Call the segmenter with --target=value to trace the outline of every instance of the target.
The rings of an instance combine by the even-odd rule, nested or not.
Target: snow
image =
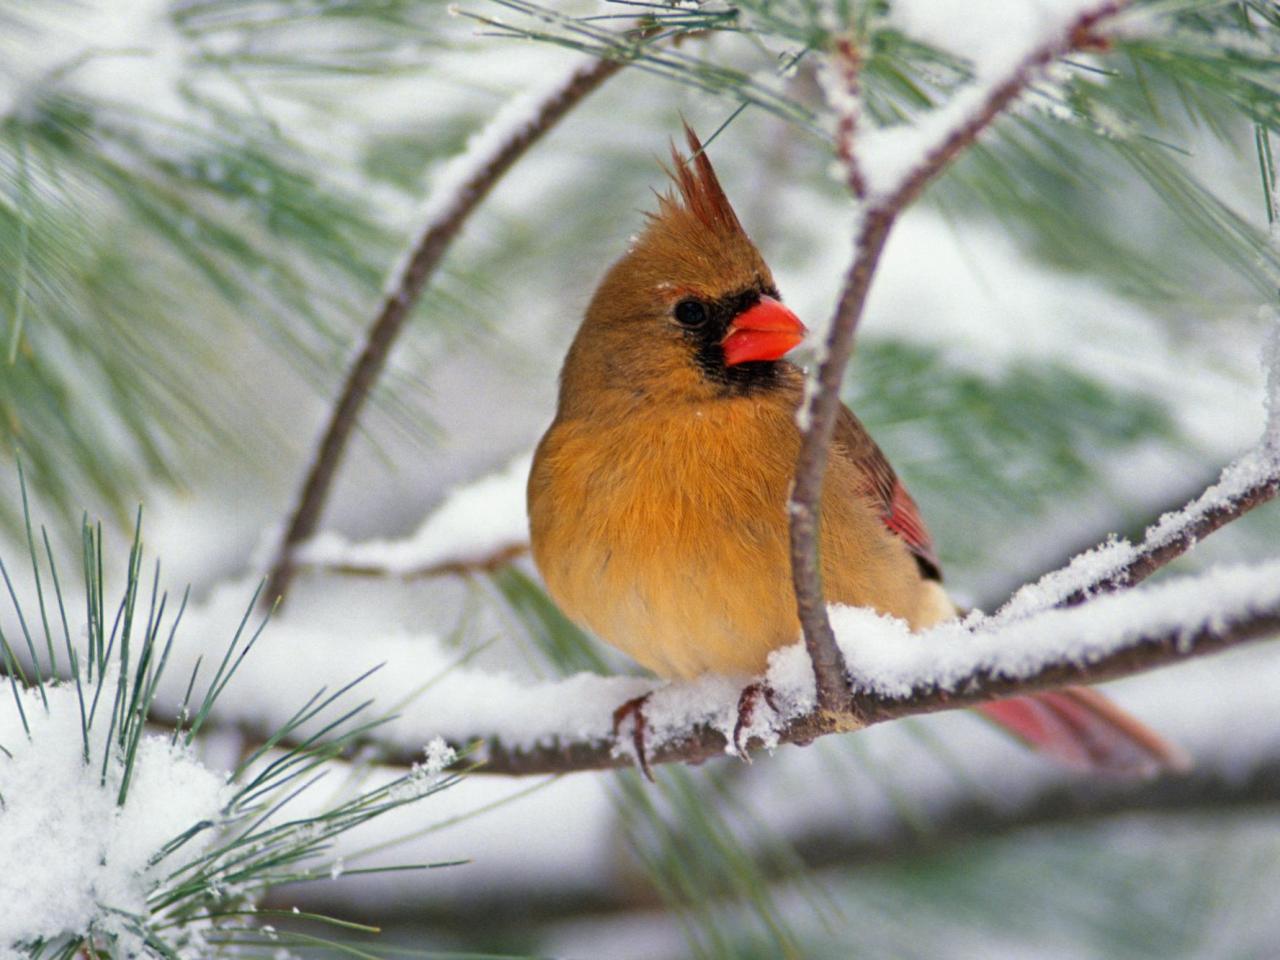
[[[0,958],[17,956],[13,945],[24,940],[87,932],[90,927],[131,940],[121,924],[122,914],[147,915],[147,892],[174,869],[199,857],[215,832],[200,833],[155,868],[147,862],[165,843],[196,823],[216,820],[228,796],[223,777],[205,768],[185,750],[172,747],[164,737],[146,736],[141,743],[125,806],[115,805],[124,769],[118,761],[108,765],[105,784],[98,782],[108,724],[99,721],[91,730],[91,765],[84,762],[79,700],[73,686],[47,687],[48,710],[34,689],[20,693],[31,734],[26,736],[7,690],[0,711],[0,774],[0,864]],[[99,709],[105,713],[114,686],[109,677]]]
[[[5,57],[5,70],[0,75],[0,117],[26,109],[33,99],[48,91],[51,77],[61,74],[58,81],[92,94],[107,91],[113,100],[132,103],[152,111],[186,112],[185,104],[178,95],[179,81],[186,73],[187,43],[169,19],[169,0],[133,0],[125,5],[115,0],[88,0],[73,4],[54,3],[31,5],[19,15],[19,24],[28,18],[40,23],[40,43],[25,42],[30,35],[22,29],[13,30],[12,37],[18,41],[0,47]]]
[[[995,616],[1002,621],[1009,621],[1048,609],[1079,591],[1090,592],[1100,583],[1119,574],[1146,552],[1159,548],[1180,537],[1186,529],[1211,511],[1227,505],[1252,486],[1273,476],[1280,470],[1280,462],[1267,450],[1260,448],[1247,454],[1224,469],[1218,481],[1185,508],[1162,515],[1146,532],[1139,546],[1123,538],[1113,538],[1093,549],[1074,557],[1068,565],[1020,588]]]
[[[509,749],[567,742],[605,742],[612,736],[614,709],[631,698],[651,694],[644,707],[650,745],[665,742],[697,724],[709,724],[730,739],[737,720],[741,678],[709,676],[690,682],[660,684],[643,678],[581,674],[549,682],[528,681],[509,674],[456,665],[461,656],[430,635],[406,632],[369,636],[283,614],[270,624],[252,654],[252,668],[240,671],[218,701],[214,717],[265,731],[285,722],[309,694],[322,688],[334,690],[381,663],[351,696],[374,699],[376,710],[395,714],[373,734],[377,742],[414,752],[437,736],[456,743],[497,736]],[[1223,626],[1256,612],[1280,608],[1280,565],[1279,561],[1255,567],[1229,567],[1101,598],[1077,608],[1042,611],[1019,618],[973,616],[965,626],[955,621],[915,635],[903,623],[866,609],[831,606],[832,621],[856,688],[888,697],[905,697],[919,689],[957,690],[977,674],[1024,678],[1054,664],[1087,665],[1150,634],[1173,632],[1188,638],[1202,628]],[[162,689],[161,702],[172,707],[195,657],[219,649],[241,615],[249,591],[244,586],[220,590],[207,605],[187,611],[182,642],[172,651],[171,686]],[[802,643],[774,652],[766,678],[780,711],[759,704],[749,731],[773,746],[781,721],[806,713],[814,704],[813,677]],[[615,749],[631,751],[625,736]]]
[[[728,737],[736,724],[741,678],[709,676],[687,683],[660,684],[652,679],[582,673],[550,682],[531,682],[507,672],[458,665],[463,655],[430,634],[403,630],[353,637],[348,626],[328,624],[286,612],[276,614],[252,652],[251,659],[221,694],[214,711],[215,719],[266,732],[283,724],[317,689],[336,690],[367,671],[375,670],[348,695],[351,703],[371,698],[374,712],[363,718],[388,717],[373,735],[377,741],[402,751],[415,751],[428,742],[428,766],[438,762],[445,745],[434,737],[462,744],[477,738],[497,737],[508,747],[550,746],[559,741],[604,742],[613,736],[613,711],[627,700],[651,693],[644,710],[651,743],[676,737],[696,723],[709,723]],[[157,701],[162,712],[176,710],[197,659],[218,655],[238,623],[251,592],[248,582],[223,586],[203,605],[188,607]],[[803,646],[775,651],[768,676],[775,698],[788,717],[804,713],[814,705],[813,677]],[[769,709],[760,709],[750,731],[776,744]],[[631,748],[625,736],[617,748],[625,753]]]
[[[363,634],[356,623],[335,624],[285,610],[273,618],[245,664],[222,694],[213,714],[217,720],[242,722],[262,731],[281,726],[317,689],[337,690],[370,669],[380,668],[350,693],[351,704],[371,698],[375,705],[365,719],[383,715],[392,717],[377,730],[376,739],[404,751],[418,751],[436,736],[462,743],[477,735],[496,736],[511,744],[549,743],[558,737],[589,741],[606,739],[612,731],[612,710],[625,700],[648,691],[654,683],[640,678],[581,674],[550,683],[526,683],[509,673],[458,665],[464,655],[429,633],[399,629]],[[205,604],[188,608],[181,628],[182,643],[175,644],[158,700],[162,710],[176,710],[197,657],[220,653],[241,618],[252,591],[248,583],[231,583],[216,590]]]
[[[1023,63],[1030,52],[1060,42],[1067,30],[1083,16],[1115,4],[1086,0],[973,0],[962,5],[941,5],[929,0],[894,0],[888,9],[887,23],[915,40],[971,63],[976,79],[1003,79]]]
[[[971,64],[973,79],[954,93],[946,103],[906,124],[866,130],[857,139],[857,161],[872,201],[892,196],[923,163],[940,149],[954,133],[976,118],[996,88],[1016,75],[1042,50],[1066,49],[1069,30],[1084,17],[1115,6],[1110,0],[986,0],[974,3],[944,5],[928,0],[908,0],[891,4],[887,21],[910,37],[957,56]]]
[[[439,774],[455,761],[457,756],[456,751],[444,742],[443,738],[436,736],[428,743],[425,750],[425,760],[421,768],[429,777]]]
[[[1261,360],[1266,379],[1264,406],[1267,412],[1267,422],[1257,446],[1225,468],[1216,483],[1182,509],[1166,513],[1146,530],[1140,546],[1121,538],[1113,538],[1098,547],[1074,557],[1067,566],[1020,588],[996,615],[999,621],[1009,621],[1051,608],[1076,592],[1089,593],[1100,583],[1118,575],[1146,552],[1160,548],[1184,535],[1185,531],[1211,512],[1228,506],[1248,490],[1280,474],[1280,319],[1271,324],[1264,338]]]
[[[1020,620],[987,622],[981,615],[974,615],[963,625],[955,621],[918,634],[911,633],[905,623],[864,608],[832,607],[832,624],[857,688],[896,699],[922,689],[959,690],[977,674],[1012,679],[1027,678],[1059,663],[1085,667],[1138,642],[1145,636],[1174,635],[1187,653],[1197,631],[1224,628],[1258,613],[1280,611],[1280,564],[1279,560],[1251,567],[1226,565],[1196,577],[1186,577],[1101,597],[1078,607],[1045,610]]]
[[[533,455],[528,454],[515,459],[505,470],[453,490],[409,538],[394,540],[383,539],[354,543],[336,533],[322,533],[298,549],[297,558],[302,564],[379,569],[398,576],[445,564],[476,562],[528,543],[528,533],[525,502],[525,488]]]
[[[1280,313],[1273,312],[1264,341],[1262,356],[1262,364],[1266,377],[1265,408],[1267,412],[1267,424],[1260,446],[1280,463]]]

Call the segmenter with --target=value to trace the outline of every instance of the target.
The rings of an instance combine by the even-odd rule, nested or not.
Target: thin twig
[[[344,562],[317,562],[299,561],[295,564],[297,572],[312,572],[360,577],[398,579],[407,581],[449,576],[468,577],[495,572],[528,553],[530,548],[528,543],[515,543],[503,547],[483,556],[466,559],[447,560],[414,568],[401,570],[373,564],[363,564]]]
[[[813,664],[820,708],[839,713],[846,711],[848,697],[842,658],[827,616],[821,581],[819,546],[821,492],[831,438],[840,404],[839,391],[857,327],[863,313],[869,288],[890,231],[899,214],[1014,101],[1041,68],[1075,47],[1096,43],[1094,27],[1120,10],[1120,2],[1107,2],[1080,16],[1058,37],[1031,52],[1005,80],[993,86],[978,108],[927,152],[918,166],[888,192],[871,200],[864,212],[855,245],[855,254],[839,298],[817,380],[817,391],[802,412],[805,427],[789,504],[792,572],[799,619]],[[866,192],[865,172],[855,166],[849,172],[850,183]],[[856,60],[846,56],[850,71],[856,77]],[[848,135],[851,139],[855,118],[850,118]]]
[[[1233,496],[1207,506],[1189,522],[1179,527],[1176,533],[1167,538],[1151,533],[1137,547],[1132,558],[1122,566],[1073,591],[1055,604],[1060,607],[1075,606],[1099,594],[1108,593],[1137,584],[1191,549],[1206,536],[1280,494],[1280,462],[1276,462],[1275,471],[1258,479]]]
[[[528,122],[516,127],[458,187],[425,226],[411,252],[391,282],[357,356],[351,366],[310,465],[273,564],[262,599],[268,604],[285,596],[296,570],[293,555],[296,545],[314,535],[337,470],[366,399],[384,367],[389,354],[426,285],[465,222],[498,181],[530,147],[587,96],[622,67],[622,62],[601,59],[579,66],[530,113]]]
[[[830,624],[821,581],[819,545],[819,507],[830,442],[839,405],[839,386],[851,347],[856,321],[861,314],[872,277],[897,211],[874,209],[867,214],[857,244],[857,252],[837,308],[837,315],[818,376],[819,392],[809,410],[809,426],[804,432],[789,506],[792,574],[798,613],[807,649],[813,662],[819,703],[824,710],[839,713],[847,709],[848,692],[843,659]]]
[[[1100,535],[1092,531],[1082,531],[1068,542],[1056,548],[1055,559],[1038,566],[1039,572],[1031,579],[1027,578],[1026,571],[1008,570],[1002,580],[983,590],[974,607],[985,610],[998,610],[1016,592],[1028,583],[1034,583],[1063,569],[1079,555],[1089,552],[1119,536],[1129,540],[1142,540],[1144,532],[1160,517],[1183,508],[1189,503],[1194,502],[1212,481],[1207,473],[1188,481],[1182,488],[1168,497],[1164,506],[1151,509],[1144,507],[1144,519],[1125,521],[1119,532],[1111,529]],[[1021,551],[1005,548],[1002,555],[1019,555]]]
[[[835,41],[831,64],[834,73],[827,94],[829,100],[839,105],[835,141],[837,156],[846,172],[847,185],[854,196],[861,199],[866,197],[866,183],[856,151],[855,141],[861,112],[860,87],[861,55],[853,37],[843,36]]]
[[[1013,620],[1053,608],[1074,607],[1096,596],[1132,587],[1187,552],[1212,533],[1280,494],[1280,452],[1263,443],[1224,469],[1219,480],[1181,508],[1164,514],[1146,530],[1142,542],[1135,546],[1126,540],[1111,538],[1100,545],[1075,555],[1066,566],[1056,569],[1019,588],[998,610],[997,620]]]

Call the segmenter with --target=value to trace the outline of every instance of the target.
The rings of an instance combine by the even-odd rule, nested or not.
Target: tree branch
[[[1112,539],[1073,558],[1069,564],[1019,589],[1000,609],[996,618],[1008,620],[1053,607],[1074,607],[1094,597],[1135,585],[1193,548],[1200,540],[1280,494],[1280,453],[1264,443],[1224,469],[1218,481],[1180,509],[1166,513],[1147,529],[1141,543],[1135,546],[1126,540]]]
[[[493,573],[530,552],[529,543],[518,543],[504,546],[484,556],[466,559],[447,560],[404,570],[394,569],[374,564],[318,562],[298,561],[295,565],[297,572],[302,571],[360,577],[398,579],[407,581],[449,576],[464,577]]]
[[[600,59],[577,67],[533,108],[516,117],[516,123],[495,140],[488,130],[474,152],[459,159],[467,164],[460,182],[432,200],[426,223],[401,266],[395,270],[376,317],[366,333],[361,349],[352,363],[312,460],[269,575],[263,601],[269,604],[286,595],[296,570],[293,549],[315,533],[337,470],[366,399],[384,367],[389,354],[426,285],[471,213],[522,155],[573,108],[623,66],[622,62]]]
[[[827,616],[821,581],[819,547],[821,489],[840,399],[839,391],[857,326],[863,314],[869,288],[889,233],[899,214],[1014,101],[1041,67],[1074,48],[1095,42],[1092,32],[1100,21],[1117,13],[1121,3],[1104,2],[1075,18],[1059,36],[1030,52],[1003,81],[993,84],[975,110],[926,149],[920,163],[885,191],[869,180],[865,168],[853,162],[852,136],[855,119],[843,110],[841,141],[846,145],[849,183],[870,197],[857,235],[854,257],[839,298],[816,381],[818,389],[802,412],[803,437],[789,506],[793,584],[803,636],[813,662],[820,708],[845,713],[848,700],[841,655]],[[847,53],[845,75],[856,80],[856,55]]]
[[[1220,528],[1280,494],[1280,462],[1275,462],[1269,471],[1241,489],[1223,498],[1217,493],[1220,483],[1182,511],[1193,515],[1191,521],[1166,535],[1159,522],[1152,527],[1126,563],[1084,587],[1077,588],[1056,604],[1061,607],[1079,605],[1097,594],[1112,592],[1138,583],[1191,549],[1202,539]]]
[[[1130,675],[1184,661],[1280,633],[1280,602],[1222,627],[1205,626],[1190,632],[1174,629],[1142,637],[1131,644],[1085,665],[1070,657],[1048,661],[1032,676],[1011,678],[980,669],[953,684],[953,693],[933,686],[916,688],[895,697],[855,689],[850,695],[850,709],[842,714],[818,709],[792,719],[777,732],[778,742],[806,744],[821,736],[909,716],[973,706],[985,702],[1078,683],[1090,684]],[[537,747],[511,747],[493,739],[485,744],[480,772],[513,775],[528,775],[616,768],[633,764],[631,756],[615,753],[611,742],[569,742]],[[674,762],[695,763],[727,754],[728,742],[722,731],[703,723],[692,726],[685,734],[655,746],[648,755],[649,765]],[[411,757],[391,755],[391,763],[410,762]]]
[[[794,678],[808,678],[808,664],[790,660],[770,679],[780,703],[751,734],[751,746],[810,742],[818,737],[903,717],[958,708],[1075,683],[1094,683],[1180,662],[1280,633],[1280,561],[1254,568],[1213,573],[1096,600],[1083,608],[1047,611],[1012,624],[990,618],[969,629],[956,623],[916,636],[890,621],[870,620],[859,624],[859,643],[872,654],[858,665],[847,711],[836,713],[815,704],[812,689],[796,685]],[[618,768],[634,762],[607,732],[618,678],[580,676],[539,690],[530,688],[519,693],[527,717],[506,717],[502,728],[527,731],[518,743],[457,726],[468,722],[465,709],[424,703],[419,720],[387,737],[374,732],[349,744],[351,751],[371,746],[383,762],[404,766],[419,760],[420,743],[441,732],[484,773],[532,775]],[[733,725],[725,723],[725,709],[736,719],[736,689],[726,704],[679,684],[655,690],[648,709],[652,738],[648,744],[648,763],[696,763],[727,754]],[[255,707],[253,722],[227,720],[260,742],[271,735],[273,720]],[[539,729],[544,712],[556,716],[570,690],[578,704],[565,721],[554,720]],[[922,656],[932,643],[963,651],[960,660]],[[898,650],[889,666],[875,666],[885,649]],[[455,717],[446,729],[440,727],[444,715]]]

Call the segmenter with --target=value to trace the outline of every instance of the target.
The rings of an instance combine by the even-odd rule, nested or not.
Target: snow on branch
[[[1280,632],[1280,561],[1253,567],[1231,567],[1099,598],[1083,606],[1043,611],[1012,622],[976,616],[913,635],[904,623],[865,609],[831,607],[835,633],[849,670],[850,706],[839,714],[818,708],[811,663],[802,643],[774,652],[766,678],[778,710],[759,710],[746,734],[754,744],[769,748],[911,715],[959,707],[1074,682],[1090,683],[1173,663]],[[287,676],[302,689],[340,686],[372,664],[386,664],[360,687],[362,694],[396,712],[368,738],[389,763],[408,763],[431,738],[439,735],[480,763],[484,772],[524,775],[619,767],[633,762],[629,747],[614,741],[612,714],[620,702],[653,691],[645,707],[650,763],[693,762],[728,753],[738,716],[739,680],[716,676],[662,685],[643,678],[581,674],[554,682],[530,684],[457,664],[459,657],[425,636],[366,637],[356,646],[347,633],[292,626],[281,616],[255,652],[259,667],[228,686],[215,719],[255,735],[274,728],[295,706],[280,694],[280,677]],[[225,590],[221,601],[188,615],[187,630],[219,636],[217,606],[225,617],[240,607]],[[202,641],[191,642],[173,656],[196,657]]]
[[[590,58],[548,86],[533,88],[511,101],[442,172],[420,215],[421,228],[400,263],[392,271],[377,314],[353,360],[311,462],[274,561],[264,597],[268,603],[286,594],[295,571],[293,549],[314,534],[337,470],[365,402],[426,285],[469,216],[519,158],[576,105],[622,67],[622,62]]]
[[[337,534],[326,532],[298,546],[295,555],[296,566],[348,574],[394,576],[408,579],[449,574],[479,573],[491,570],[527,552],[529,535],[525,501],[525,491],[532,455],[518,457],[505,469],[453,490],[408,538],[393,540],[374,540],[354,543]]]
[[[1184,508],[1165,514],[1147,530],[1140,544],[1114,538],[1093,549],[1074,557],[1067,566],[1019,589],[996,614],[1000,619],[1013,619],[1053,607],[1079,605],[1094,596],[1137,584],[1193,547],[1207,535],[1280,494],[1280,459],[1260,447],[1224,468],[1220,480]]]
[[[1217,482],[1183,508],[1163,515],[1146,532],[1140,545],[1114,538],[1072,559],[1067,566],[1019,589],[996,615],[1002,619],[1013,619],[1053,607],[1078,605],[1096,594],[1108,593],[1138,583],[1195,546],[1202,538],[1280,494],[1280,316],[1275,316],[1266,334],[1261,358],[1266,380],[1264,403],[1268,419],[1258,446],[1225,468]]]
[[[949,48],[958,36],[963,42],[957,52],[974,64],[974,78],[944,105],[913,124],[872,131],[853,141],[859,110],[856,51],[847,43],[835,49],[837,80],[825,83],[836,111],[838,152],[845,163],[849,185],[865,199],[852,262],[839,298],[816,380],[810,381],[799,419],[804,433],[789,507],[793,582],[805,643],[813,662],[819,704],[824,710],[843,712],[848,695],[840,650],[825,610],[818,552],[818,512],[829,447],[840,402],[839,389],[870,286],[890,231],[899,214],[1022,93],[1043,68],[1068,51],[1100,43],[1094,31],[1122,8],[1119,0],[1067,0],[1058,4],[1020,6],[1021,19],[1009,20],[1003,4],[986,8],[987,23],[967,5],[913,4],[893,5],[917,21],[903,25],[909,34],[927,31],[923,38]]]

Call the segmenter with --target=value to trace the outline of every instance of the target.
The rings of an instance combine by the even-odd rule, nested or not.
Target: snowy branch
[[[1147,530],[1140,545],[1113,539],[1074,558],[1066,567],[1045,575],[1036,582],[1020,588],[998,612],[1000,618],[1013,618],[1038,610],[1079,605],[1093,597],[1135,585],[1190,550],[1205,537],[1280,494],[1280,458],[1261,447],[1225,468],[1218,482],[1180,510],[1165,514]]]
[[[525,503],[525,488],[531,462],[531,454],[515,458],[506,468],[452,491],[427,516],[414,533],[401,539],[354,542],[329,531],[297,546],[294,556],[295,567],[348,575],[397,577],[408,580],[447,575],[469,575],[490,572],[528,552],[528,526]]]
[[[977,80],[916,126],[879,132],[878,142],[862,144],[862,156],[856,157],[851,141],[859,101],[852,94],[836,100],[848,182],[866,198],[853,260],[839,298],[816,382],[817,388],[801,413],[803,436],[789,508],[794,592],[805,641],[813,662],[819,703],[824,710],[844,712],[847,699],[840,652],[825,609],[820,572],[819,545],[819,507],[829,448],[840,403],[840,386],[874,273],[891,229],[899,214],[1024,91],[1042,68],[1072,49],[1098,43],[1093,32],[1100,22],[1120,11],[1119,1],[1082,3],[1076,12],[1042,36],[1003,73],[1002,66],[977,64]],[[856,88],[856,58],[845,54],[846,92]],[[894,161],[905,152],[910,159],[904,168]],[[868,152],[876,162],[867,164]]]
[[[578,66],[546,91],[534,91],[513,100],[445,171],[422,213],[423,227],[402,262],[393,271],[377,314],[349,371],[317,447],[273,564],[263,599],[269,603],[286,594],[296,569],[293,549],[315,532],[333,481],[361,411],[397,339],[425,287],[466,220],[515,162],[568,112],[622,67],[622,62],[594,58]]]
[[[1193,547],[1206,536],[1280,494],[1280,317],[1273,316],[1265,337],[1261,360],[1266,379],[1264,402],[1268,420],[1257,446],[1224,469],[1217,482],[1181,509],[1168,512],[1147,529],[1142,542],[1136,546],[1124,540],[1114,538],[1076,557],[1065,567],[1019,589],[999,611],[996,618],[1007,620],[1050,608],[1076,606],[1095,596],[1137,584]]]
[[[828,101],[836,107],[837,118],[835,136],[836,154],[846,174],[847,185],[854,196],[860,199],[866,196],[867,187],[865,178],[860,167],[855,145],[858,121],[861,113],[860,86],[861,55],[852,37],[844,36],[836,40],[832,54],[820,75]]]
[[[752,742],[769,746],[784,743],[806,744],[819,737],[909,716],[972,706],[979,703],[1077,683],[1094,683],[1142,672],[1280,633],[1280,591],[1267,604],[1239,617],[1211,612],[1211,596],[1201,622],[1192,627],[1174,623],[1133,636],[1099,656],[1081,659],[1078,650],[1065,649],[1045,658],[1033,671],[1017,676],[977,662],[968,671],[939,682],[922,679],[891,693],[862,686],[855,672],[848,710],[840,714],[814,708],[788,719]],[[522,775],[629,766],[633,759],[610,742],[562,742],[547,746],[514,747],[492,739],[484,752],[484,772]],[[731,729],[722,722],[709,721],[692,724],[680,734],[650,747],[649,764],[673,762],[695,763],[730,752]],[[1081,616],[1081,641],[1097,640],[1106,633],[1106,617],[1114,611],[1104,605],[1108,600],[1126,601],[1139,595],[1131,592],[1075,609],[1091,617],[1100,630],[1091,636]],[[971,632],[972,638],[1017,653],[1019,642],[1000,630]],[[962,627],[934,630],[917,636],[921,644],[932,645],[934,655],[959,636],[940,637],[938,633],[961,633]],[[1020,624],[1019,635],[1029,637],[1031,628],[1047,628],[1046,614]],[[1273,564],[1266,570],[1274,583],[1280,583],[1280,568]],[[1051,611],[1063,616],[1077,611]],[[853,637],[855,647],[863,638]]]
[[[956,708],[1071,683],[1092,683],[1172,664],[1280,632],[1280,560],[1252,568],[1228,568],[1101,597],[1076,607],[1044,610],[1018,619],[975,616],[913,635],[904,624],[862,608],[831,607],[835,632],[849,670],[850,707],[840,714],[819,708],[815,697],[812,666],[801,643],[774,652],[766,678],[777,709],[760,710],[745,733],[753,745],[771,748],[902,717]],[[362,697],[396,705],[396,715],[370,733],[369,743],[387,763],[405,764],[420,756],[423,743],[438,735],[468,753],[484,772],[523,775],[617,768],[634,762],[628,746],[614,741],[611,715],[619,703],[651,691],[645,709],[650,763],[696,762],[733,752],[730,746],[738,716],[739,679],[715,676],[663,686],[642,678],[581,674],[554,682],[528,684],[458,663],[458,654],[433,645],[429,637],[364,637],[356,658],[346,630],[327,634],[315,627],[291,626],[284,616],[273,625],[271,642],[255,650],[259,669],[244,674],[225,693],[217,719],[259,738],[297,706],[281,697],[276,677],[286,670],[302,688],[339,687],[367,663],[387,666],[362,684]],[[188,634],[225,635],[225,627],[206,611],[189,614]],[[201,644],[175,649],[174,658],[198,657]],[[237,606],[228,602],[221,615],[233,615]],[[444,675],[449,682],[431,685],[430,678]]]

